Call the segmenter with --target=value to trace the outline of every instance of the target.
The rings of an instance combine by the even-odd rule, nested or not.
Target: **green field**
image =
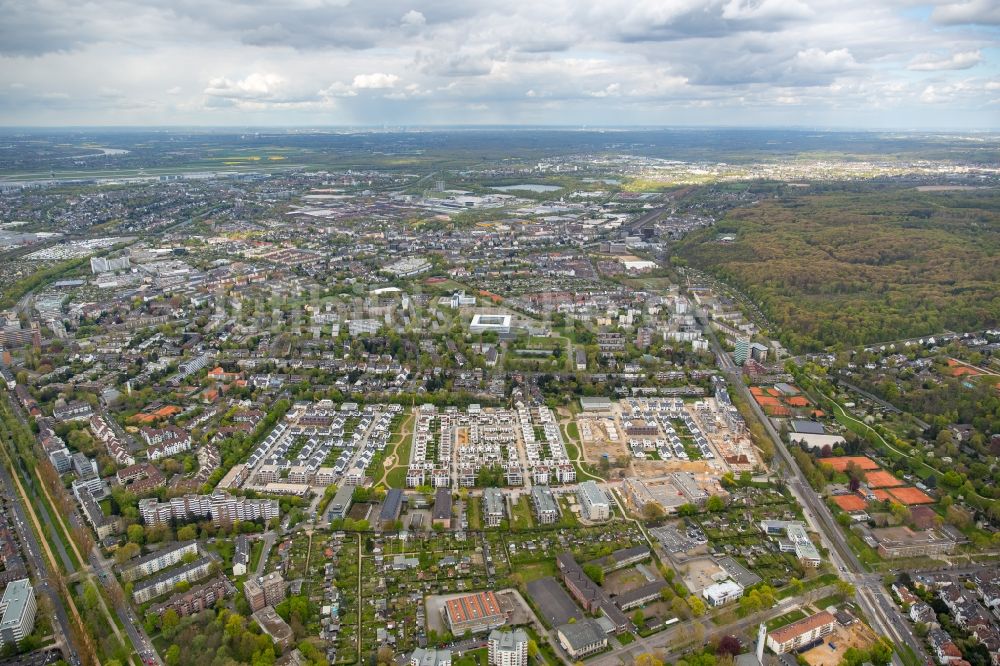
[[[478,530],[482,529],[482,502],[480,498],[476,497],[471,497],[466,503],[467,516],[470,530]]]
[[[531,529],[534,525],[534,519],[530,500],[527,495],[522,495],[517,502],[513,504],[512,529]]]
[[[547,559],[536,562],[524,564],[519,562],[516,566],[516,570],[522,577],[526,583],[535,580],[551,576],[555,576],[557,572],[555,561],[551,559]]]

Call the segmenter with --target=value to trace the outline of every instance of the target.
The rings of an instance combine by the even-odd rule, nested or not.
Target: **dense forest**
[[[732,211],[715,226],[690,235],[675,248],[674,258],[712,273],[747,292],[780,330],[771,332],[794,351],[811,351],[826,347],[844,347],[956,330],[996,326],[1000,320],[1000,192],[996,189],[936,191],[871,186],[867,191],[785,195]],[[719,242],[722,234],[736,235],[734,242]]]

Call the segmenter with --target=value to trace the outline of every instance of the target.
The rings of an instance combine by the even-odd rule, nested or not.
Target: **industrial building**
[[[443,611],[447,623],[453,635],[460,636],[467,631],[477,633],[494,629],[503,625],[506,621],[506,617],[494,592],[488,591],[450,599],[445,604]]]

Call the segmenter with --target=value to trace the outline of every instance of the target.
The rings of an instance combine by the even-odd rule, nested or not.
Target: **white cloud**
[[[829,51],[825,51],[819,48],[810,48],[798,52],[794,58],[795,64],[799,69],[815,72],[839,72],[854,68],[857,64],[849,50],[844,48]]]
[[[612,83],[602,89],[588,93],[590,97],[600,98],[609,97],[615,97],[620,96],[620,85],[617,83]]]
[[[1000,4],[993,0],[970,0],[963,2],[956,2],[944,4],[935,8],[931,17],[936,21],[943,24],[979,24],[996,25],[1000,24]]]
[[[730,0],[723,8],[722,17],[731,20],[772,20],[805,19],[815,14],[807,4],[798,0]]]
[[[943,57],[933,54],[924,54],[914,59],[908,67],[909,70],[920,71],[962,70],[971,68],[983,61],[980,50],[959,52]]]
[[[410,10],[404,14],[401,19],[401,25],[409,27],[420,27],[426,25],[426,17],[420,11],[414,10]]]
[[[354,77],[352,85],[354,89],[382,89],[393,88],[399,80],[398,76],[394,74],[388,74],[377,72],[369,74],[360,74]]]
[[[6,11],[0,27],[0,124],[65,123],[133,123],[265,122],[275,124],[360,122],[463,123],[484,119],[539,123],[655,123],[684,118],[673,111],[697,109],[690,122],[755,125],[794,102],[796,123],[828,124],[834,111],[852,123],[877,107],[892,124],[938,124],[959,116],[984,126],[995,126],[996,89],[962,82],[969,70],[994,81],[1000,73],[995,36],[987,26],[1000,21],[998,0],[944,0],[931,14],[910,11],[915,0],[507,0],[503,4],[464,0],[386,0],[364,3],[341,0],[258,0],[234,5],[226,0],[51,0],[30,4],[0,0]],[[66,97],[47,97],[41,88],[12,88],[14,83],[35,81]],[[141,103],[149,112],[131,116],[128,110]],[[467,113],[483,105],[489,114]]]
[[[251,100],[264,100],[274,97],[285,82],[281,76],[271,73],[261,73],[255,72],[236,82],[224,77],[212,78],[203,93],[215,97]]]

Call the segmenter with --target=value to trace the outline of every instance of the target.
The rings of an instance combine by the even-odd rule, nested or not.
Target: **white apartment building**
[[[594,481],[589,480],[579,484],[577,494],[586,518],[594,522],[605,521],[609,519],[611,510],[609,500],[607,496]]]
[[[36,610],[36,599],[28,578],[13,581],[7,585],[0,601],[0,648],[5,648],[9,645],[18,643],[32,633]]]
[[[528,652],[528,634],[521,628],[511,631],[492,630],[488,639],[488,661],[490,666],[527,666]]]

